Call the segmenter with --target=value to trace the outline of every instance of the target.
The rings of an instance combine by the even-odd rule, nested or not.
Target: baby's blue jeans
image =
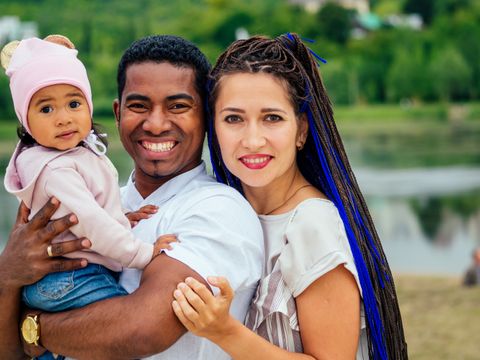
[[[97,301],[116,296],[125,295],[128,293],[117,283],[117,274],[102,266],[97,264],[89,264],[84,268],[76,270],[49,274],[36,283],[23,288],[23,300],[27,306],[49,312],[57,312],[79,308]],[[50,360],[55,359],[52,353],[47,352],[36,359],[41,360]],[[65,359],[61,356],[57,356],[56,360]]]

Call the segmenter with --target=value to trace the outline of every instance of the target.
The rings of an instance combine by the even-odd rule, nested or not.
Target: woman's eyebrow
[[[279,108],[262,108],[261,111],[262,113],[269,112],[281,112],[287,114],[286,111],[283,110]]]

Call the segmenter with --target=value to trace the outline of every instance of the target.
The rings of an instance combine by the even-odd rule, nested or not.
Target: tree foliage
[[[480,93],[480,2],[469,0],[406,0],[402,2],[404,12],[421,12],[427,21],[423,31],[410,31],[400,28],[385,28],[369,33],[363,40],[350,37],[356,14],[329,2],[316,13],[310,13],[300,6],[292,4],[286,0],[179,0],[172,2],[149,0],[125,1],[101,0],[44,0],[38,1],[0,0],[0,16],[18,16],[22,22],[33,21],[37,23],[41,37],[54,33],[65,34],[77,45],[80,57],[88,69],[95,97],[96,113],[111,114],[111,101],[116,95],[115,73],[119,57],[132,41],[146,35],[159,33],[180,35],[196,43],[213,63],[223,49],[235,38],[236,30],[242,26],[251,34],[274,36],[291,31],[316,41],[308,45],[329,63],[321,66],[321,71],[332,98],[336,103],[381,102],[394,102],[412,98],[422,101],[456,101],[479,100]],[[14,118],[7,78],[0,73],[0,119]],[[398,3],[390,0],[377,0],[371,3],[386,16],[389,9],[403,9]]]

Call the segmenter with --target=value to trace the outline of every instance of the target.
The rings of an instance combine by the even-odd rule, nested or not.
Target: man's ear
[[[115,99],[113,102],[113,110],[115,117],[115,121],[117,128],[119,127],[120,117],[120,103],[118,99]]]

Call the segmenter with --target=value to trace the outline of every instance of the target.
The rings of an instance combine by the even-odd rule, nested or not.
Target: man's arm
[[[205,284],[205,280],[186,265],[179,261],[162,254],[154,259],[145,269],[140,286],[134,293],[126,296],[117,297],[98,302],[77,310],[53,314],[42,314],[40,319],[41,325],[41,343],[51,351],[80,359],[127,359],[144,357],[161,352],[171,346],[186,330],[177,319],[172,310],[173,292],[176,288],[177,284],[189,276],[193,277]]]
[[[19,335],[19,328],[20,296],[22,287],[37,281],[50,272],[75,269],[86,265],[86,261],[79,259],[65,259],[57,257],[69,252],[87,248],[89,242],[84,239],[75,240],[52,246],[55,257],[48,257],[46,249],[52,239],[76,223],[76,218],[69,215],[54,221],[49,220],[59,206],[58,200],[52,199],[27,223],[29,212],[28,208],[22,203],[18,211],[17,218],[5,248],[0,257],[0,309],[0,359],[23,359],[24,356]]]

